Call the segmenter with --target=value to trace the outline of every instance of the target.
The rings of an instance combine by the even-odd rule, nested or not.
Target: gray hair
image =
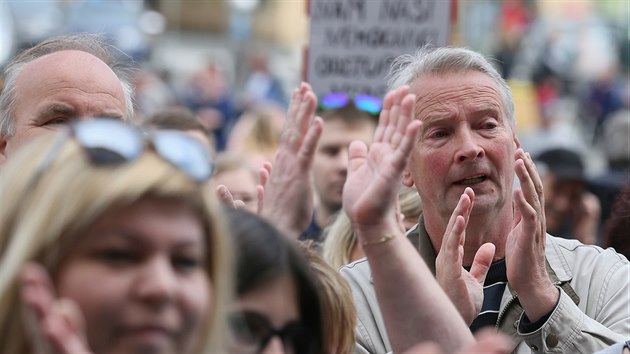
[[[96,57],[109,66],[121,82],[125,101],[127,120],[131,120],[134,114],[133,105],[133,98],[134,90],[130,80],[130,68],[117,59],[117,54],[123,54],[119,50],[105,42],[101,35],[95,34],[82,33],[55,37],[46,40],[14,57],[5,68],[5,75],[4,88],[0,96],[0,136],[11,137],[16,133],[16,124],[14,115],[17,78],[27,64],[46,55],[61,51],[70,50],[83,51]]]
[[[467,71],[477,71],[487,75],[496,83],[502,95],[509,125],[514,129],[516,125],[512,92],[506,82],[488,60],[480,54],[469,49],[452,47],[432,47],[428,45],[420,48],[413,54],[409,54],[401,55],[393,61],[388,78],[389,89],[394,89],[406,85],[411,85],[414,80],[425,75],[455,73],[459,73]]]

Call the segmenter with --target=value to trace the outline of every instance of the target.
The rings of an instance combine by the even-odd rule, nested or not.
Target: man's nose
[[[177,274],[170,261],[167,257],[156,257],[149,260],[139,269],[134,286],[134,292],[138,299],[153,306],[160,307],[168,303],[172,300],[177,289]]]
[[[479,143],[474,134],[469,128],[463,129],[457,133],[457,138],[456,140],[457,148],[455,156],[456,162],[460,162],[471,161],[480,158],[484,156],[484,152],[483,148]]]
[[[348,150],[346,147],[345,149],[341,149],[337,155],[335,157],[333,162],[336,168],[340,170],[346,171],[348,167]]]

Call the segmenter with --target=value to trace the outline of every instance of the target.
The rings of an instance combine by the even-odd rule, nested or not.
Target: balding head
[[[124,71],[112,54],[111,48],[94,35],[76,35],[52,38],[20,54],[10,62],[5,71],[5,86],[0,99],[0,162],[4,160],[8,154],[32,136],[42,133],[57,125],[82,117],[104,116],[130,120],[133,115],[132,90]]]

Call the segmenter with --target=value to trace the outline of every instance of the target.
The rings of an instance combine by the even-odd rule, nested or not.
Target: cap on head
[[[558,179],[572,180],[585,181],[584,164],[581,157],[577,152],[564,148],[554,148],[545,151],[540,154],[536,160],[545,164],[548,171],[552,173]]]

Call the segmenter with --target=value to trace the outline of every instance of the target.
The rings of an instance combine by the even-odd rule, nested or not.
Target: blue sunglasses
[[[63,144],[70,137],[74,138],[84,150],[91,163],[97,166],[111,166],[133,161],[139,158],[144,152],[147,147],[151,148],[162,158],[184,173],[193,180],[197,182],[204,182],[212,176],[213,165],[208,152],[204,146],[193,138],[181,132],[167,130],[144,133],[138,128],[119,121],[110,119],[97,118],[92,120],[79,121],[68,126],[64,134],[60,134],[58,138],[43,158],[37,173],[36,178],[47,169]]]
[[[382,108],[382,101],[378,97],[367,94],[360,94],[350,95],[344,92],[332,92],[322,96],[319,102],[319,109],[326,110],[340,108],[345,106],[351,102],[355,105],[356,108],[373,115],[378,115]]]

